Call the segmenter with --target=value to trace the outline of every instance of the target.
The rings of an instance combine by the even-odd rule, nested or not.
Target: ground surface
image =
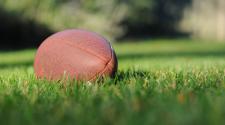
[[[42,80],[36,80],[33,74],[33,68],[32,66],[35,50],[28,50],[12,52],[0,52],[0,120],[1,124],[57,124],[62,125],[71,124],[91,124],[95,125],[106,124],[127,124],[132,125],[147,124],[178,125],[185,124],[189,125],[194,124],[198,125],[203,124],[205,125],[210,124],[225,124],[225,44],[214,44],[183,40],[155,40],[132,43],[125,43],[113,45],[118,55],[119,63],[119,71],[115,79],[108,79],[103,82],[99,82],[92,85],[85,84],[79,84],[72,82],[66,84],[49,82]]]

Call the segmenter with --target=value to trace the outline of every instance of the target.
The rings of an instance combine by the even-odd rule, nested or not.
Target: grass
[[[167,124],[171,125],[190,124],[202,124],[207,125],[216,124],[225,124],[225,63],[225,43],[219,43],[214,44],[197,42],[189,40],[153,40],[150,42],[147,40],[134,43],[129,43],[113,44],[117,53],[119,61],[119,71],[115,79],[106,79],[104,82],[98,81],[94,84],[78,84],[75,80],[65,84],[41,80],[37,80],[34,76],[32,66],[35,50],[27,50],[12,52],[0,52],[0,118],[1,124],[97,124],[128,124],[132,125],[141,124]]]

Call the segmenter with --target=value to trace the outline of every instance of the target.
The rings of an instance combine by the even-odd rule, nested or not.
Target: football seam
[[[105,71],[107,69],[113,58],[113,51],[111,46],[109,43],[111,52],[111,59],[110,57],[109,62],[108,60],[106,64],[105,62],[105,67],[91,77],[88,81],[92,81],[96,76],[101,76]],[[83,52],[87,52],[89,54],[98,58],[102,61],[106,61],[106,59],[102,58],[102,57],[97,55],[90,51],[88,51],[88,50],[83,48],[79,46],[74,45],[66,41],[67,46],[68,45],[72,45],[71,46],[79,49],[85,51]]]
[[[74,45],[66,41],[65,41],[67,45],[69,45],[76,48],[84,51],[91,55],[92,55],[98,58],[103,61],[108,61],[106,59],[94,53],[93,52],[83,48],[79,46]]]
[[[110,48],[111,52],[111,58],[106,64],[104,68],[97,73],[96,74],[98,75],[95,75],[88,80],[88,81],[92,81],[95,77],[100,76],[105,72],[111,62],[113,58],[113,50],[111,49]]]

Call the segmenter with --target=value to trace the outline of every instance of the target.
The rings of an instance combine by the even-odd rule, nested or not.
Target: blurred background
[[[64,29],[73,28],[79,28],[94,31],[104,36],[112,42],[130,41],[126,39],[145,39],[164,38],[168,39],[181,38],[196,39],[200,42],[208,41],[215,42],[225,42],[225,0],[204,0],[204,2],[199,0],[0,0],[0,42],[1,40],[0,50],[32,48],[36,47],[48,36],[53,33]]]
[[[225,125],[225,50],[225,0],[0,0],[0,112],[0,124],[6,123],[27,125],[44,124],[90,124],[96,125],[107,124],[111,125],[126,124],[130,125],[141,123],[147,124],[188,125]],[[37,80],[34,74],[33,64],[36,51],[41,42],[53,33],[70,28],[77,28],[89,30],[96,32],[107,38],[112,44],[118,57],[118,70],[117,77],[112,80],[107,80],[99,84],[88,85],[74,84],[46,84],[51,82]],[[60,64],[68,64],[66,59]]]

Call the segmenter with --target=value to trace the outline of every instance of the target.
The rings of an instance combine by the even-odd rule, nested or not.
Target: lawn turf
[[[85,83],[79,83],[72,81],[66,83],[56,82],[51,82],[43,80],[38,80],[34,77],[33,70],[33,60],[36,50],[26,50],[10,52],[0,52],[0,123],[3,124],[57,124],[61,125],[72,124],[90,124],[94,125],[107,124],[112,124],[147,125],[151,124],[168,125],[187,125],[194,124],[198,125],[202,124],[206,125],[211,124],[225,124],[225,43],[212,43],[187,40],[143,40],[130,43],[113,44],[117,54],[119,63],[119,70],[115,79],[106,79],[103,81],[97,81],[93,84]]]

